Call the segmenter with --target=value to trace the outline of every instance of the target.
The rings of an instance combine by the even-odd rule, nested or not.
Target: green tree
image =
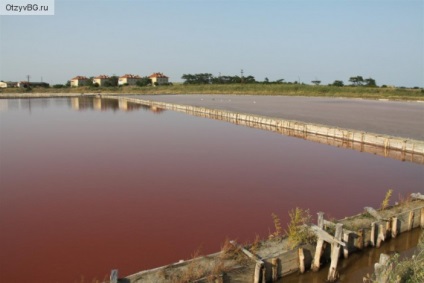
[[[363,81],[365,81],[365,85],[369,87],[377,87],[376,82],[375,80],[371,78],[368,78]]]
[[[151,79],[147,77],[144,77],[142,78],[136,82],[136,85],[142,87],[142,86],[146,86],[151,84]]]
[[[357,86],[361,86],[364,82],[364,80],[362,76],[357,76],[355,77],[350,77],[349,81],[354,85]]]
[[[316,85],[320,85],[321,81],[319,80],[315,80],[310,82],[312,82],[312,83]]]
[[[111,81],[110,80],[106,80],[103,84],[103,86],[108,87],[112,87],[113,86]]]
[[[332,86],[343,87],[344,85],[343,81],[339,80],[335,80],[332,84]]]
[[[256,81],[254,77],[250,75],[246,77],[243,77],[243,82],[246,83],[255,83]]]
[[[94,80],[90,79],[86,81],[85,84],[87,86],[92,87],[93,85],[93,81]]]
[[[115,76],[111,76],[109,80],[110,84],[110,86],[114,86],[112,87],[118,86],[119,77],[114,75]]]
[[[213,78],[212,74],[208,73],[201,73],[197,74],[183,74],[182,79],[186,80],[185,81],[184,84],[208,84],[212,83],[213,79]]]

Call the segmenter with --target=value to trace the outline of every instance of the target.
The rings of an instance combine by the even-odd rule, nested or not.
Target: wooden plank
[[[261,281],[261,279],[265,273],[265,264],[263,260],[257,255],[252,253],[239,244],[235,241],[230,241],[230,245],[231,244],[237,248],[239,248],[243,253],[256,262],[254,276],[254,283],[260,283]]]
[[[383,218],[374,208],[370,207],[364,207],[364,210],[368,212],[369,214],[375,218],[380,221],[389,221],[389,219]]]
[[[311,225],[310,227],[313,232],[317,235],[318,238],[322,238],[325,241],[332,244],[335,243],[336,243],[344,247],[346,245],[342,240],[341,242],[341,238],[339,239],[336,238],[332,236],[325,231],[321,229],[317,226],[315,225]],[[336,228],[338,224],[336,224]]]

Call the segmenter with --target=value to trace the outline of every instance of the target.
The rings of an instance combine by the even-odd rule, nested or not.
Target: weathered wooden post
[[[118,271],[117,269],[113,269],[111,272],[110,277],[110,283],[118,283]]]
[[[408,231],[410,231],[413,227],[414,216],[414,212],[412,211],[410,211],[408,217]]]
[[[279,259],[277,258],[273,258],[272,261],[272,282],[276,282],[278,279],[278,265]]]
[[[424,208],[421,208],[420,223],[421,228],[424,228]]]
[[[262,274],[262,270],[264,265],[263,262],[256,262],[255,270],[254,275],[254,283],[260,283],[261,281]]]
[[[351,242],[350,240],[351,234],[353,232],[343,229],[343,240],[346,244],[347,245],[343,247],[343,254],[344,258],[348,258],[349,254],[349,246]]]
[[[392,238],[396,238],[396,237],[398,233],[398,219],[395,215],[393,218],[392,216],[391,227],[391,236]]]
[[[298,250],[299,266],[299,270],[302,275],[305,271],[305,258],[303,248],[299,248]]]
[[[263,266],[262,271],[262,281],[260,282],[264,283],[267,282],[266,277],[266,270],[265,266]]]
[[[376,222],[372,222],[371,225],[371,233],[370,237],[371,245],[374,246],[375,246],[376,242]]]
[[[378,228],[378,233],[376,246],[378,249],[381,245],[381,241],[382,243],[385,239],[385,231],[384,226],[382,222],[379,222],[377,226]]]
[[[362,250],[364,246],[364,229],[359,229],[357,232],[358,237],[357,244],[358,249]]]
[[[323,246],[324,241],[322,237],[318,237],[317,244],[314,257],[311,268],[315,272],[319,270],[320,266],[320,260],[322,252]],[[318,212],[318,227],[322,229],[323,229],[324,225],[324,213],[322,212]]]
[[[333,242],[331,245],[331,262],[329,271],[328,276],[328,278],[327,278],[329,282],[334,282],[336,281],[338,277],[337,266],[340,253],[340,246],[337,242]],[[335,238],[340,241],[341,241],[342,236],[343,224],[337,223],[339,224],[336,224]]]

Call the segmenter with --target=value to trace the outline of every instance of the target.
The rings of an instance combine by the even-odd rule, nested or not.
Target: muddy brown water
[[[367,274],[372,275],[374,271],[374,264],[378,262],[381,253],[392,255],[398,252],[401,260],[407,257],[411,257],[416,251],[417,244],[420,236],[423,230],[418,227],[411,232],[400,234],[397,238],[388,240],[381,245],[380,248],[366,248],[363,252],[351,254],[347,259],[340,259],[338,266],[338,270],[340,274],[340,278],[335,282],[363,282],[363,279]],[[327,280],[329,265],[322,267],[319,272],[309,272],[302,274],[293,274],[276,281],[279,283],[323,283]]]
[[[387,189],[394,189],[394,200],[412,192],[421,192],[424,181],[424,166],[329,146],[269,132],[169,111],[152,110],[130,103],[125,109],[113,100],[73,99],[55,99],[34,99],[0,100],[0,274],[3,282],[22,282],[31,278],[31,282],[91,282],[93,278],[102,279],[113,269],[118,269],[121,276],[189,258],[198,250],[204,254],[218,251],[226,237],[243,242],[252,241],[256,234],[263,238],[273,231],[272,213],[277,213],[284,228],[288,221],[288,211],[296,207],[309,208],[312,215],[323,210],[330,217],[341,218],[361,212],[364,206],[378,207]]]

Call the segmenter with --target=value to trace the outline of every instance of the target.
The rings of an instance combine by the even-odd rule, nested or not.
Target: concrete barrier
[[[119,95],[119,100],[125,100],[132,103],[140,104],[152,107],[181,112],[200,117],[214,119],[254,128],[276,132],[285,135],[330,145],[378,155],[404,161],[424,164],[424,141],[415,140],[372,133],[317,124],[314,124],[291,120],[240,113],[223,110],[200,107],[143,100],[139,98],[126,98]],[[118,99],[118,97],[111,95],[102,95],[103,98]]]

